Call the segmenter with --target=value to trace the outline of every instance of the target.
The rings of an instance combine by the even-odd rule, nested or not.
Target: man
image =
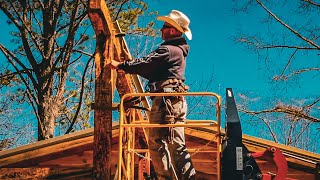
[[[151,92],[184,92],[187,90],[184,84],[185,78],[186,56],[188,55],[189,49],[185,39],[182,35],[185,34],[190,41],[193,37],[189,28],[190,21],[186,15],[181,12],[173,9],[168,16],[160,16],[156,19],[164,21],[163,27],[161,28],[163,44],[144,58],[121,62],[113,61],[109,64],[111,68],[123,70],[128,73],[137,74],[149,80],[148,86]],[[196,173],[191,161],[190,155],[187,150],[185,143],[184,130],[183,126],[173,128],[154,128],[149,130],[149,148],[152,161],[154,168],[159,179],[194,179]],[[150,123],[174,123],[179,124],[183,123],[186,117],[187,107],[186,100],[182,97],[153,97],[153,101],[150,116]]]

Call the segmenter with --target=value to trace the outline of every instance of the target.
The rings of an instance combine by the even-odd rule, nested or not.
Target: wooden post
[[[111,148],[112,126],[112,109],[111,111],[113,95],[115,84],[115,78],[112,71],[106,66],[112,59],[120,61],[124,59],[130,59],[130,58],[123,48],[124,39],[120,37],[116,37],[116,34],[121,34],[120,30],[117,24],[111,20],[110,14],[106,5],[105,0],[89,0],[88,13],[90,19],[96,35],[96,52],[95,59],[96,69],[95,94],[94,117],[94,147],[93,170],[93,179],[110,179],[111,173]],[[133,82],[131,80],[131,76],[122,72],[118,72],[116,85],[118,93],[121,96],[125,94],[134,92]],[[135,116],[139,119],[143,119],[143,115],[140,112],[132,110],[128,117]]]
[[[111,179],[111,155],[112,133],[112,107],[114,87],[114,80],[112,70],[106,66],[113,58],[113,43],[114,35],[108,26],[106,19],[110,18],[109,14],[105,15],[107,12],[105,1],[99,0],[90,0],[88,13],[94,29],[96,36],[95,72],[95,93],[94,116],[94,137],[93,170],[93,179]]]

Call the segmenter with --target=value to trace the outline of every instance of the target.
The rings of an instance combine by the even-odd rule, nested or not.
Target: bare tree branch
[[[34,111],[41,129],[42,133],[46,132],[44,130],[44,129],[43,125],[38,114],[38,112],[33,103],[34,101],[38,106],[39,104],[38,98],[33,94],[33,93],[24,77],[23,77],[21,73],[18,74],[18,75],[25,85],[27,92],[30,104],[32,105],[33,111]],[[13,61],[11,60],[13,59],[17,62],[19,63],[20,61],[9,51],[1,44],[0,43],[0,48],[1,50],[9,61],[16,71],[17,72],[19,72],[20,71]],[[32,81],[32,78],[35,84],[35,81],[32,76],[30,72],[25,68],[24,67],[25,72],[30,75],[28,76]],[[23,64],[18,64],[21,66],[23,66]],[[36,86],[36,84],[33,85]]]
[[[39,3],[41,10],[44,10],[44,5],[42,1],[43,0],[37,0],[38,4]]]
[[[285,67],[280,75],[281,76],[283,76],[284,73],[288,67],[290,65],[291,61],[298,50],[297,48],[290,57]]]
[[[32,18],[36,20],[36,22],[39,28],[40,27],[41,27],[41,23],[39,19],[37,17],[34,11],[29,12],[34,16]],[[40,33],[42,34],[43,32],[41,28],[40,29]],[[31,18],[30,18],[30,19],[31,19]]]
[[[71,18],[70,23],[67,25],[71,26],[69,27],[69,31],[70,33],[72,32],[73,34],[69,34],[59,55],[56,59],[53,65],[54,67],[60,62],[62,62],[62,59],[65,59],[64,54],[69,51],[70,53],[70,44],[72,40],[73,42],[74,34],[75,32],[77,28],[81,23],[81,21],[83,21],[87,15],[88,14],[82,14],[79,19],[78,23],[75,26],[74,24],[76,20]],[[71,47],[72,49],[72,46]]]
[[[7,58],[11,64],[15,67],[17,73],[18,72],[22,71],[20,69],[16,67],[15,62],[21,67],[28,76],[35,87],[38,85],[38,84],[32,75],[29,70],[16,56],[5,47],[1,44],[0,43],[0,48],[1,50]],[[25,80],[21,74],[18,75],[26,82]],[[28,89],[28,84],[26,83],[25,84],[25,85]],[[37,98],[34,97],[34,99],[37,103]],[[32,92],[29,88],[30,93]],[[14,62],[13,61],[14,59]]]
[[[193,104],[195,105],[191,108],[190,109],[187,114],[187,116],[192,113],[193,110],[197,107],[198,107],[199,104],[204,97],[205,96],[201,96],[197,102]],[[209,88],[213,80],[213,77],[214,73],[212,73],[208,83],[207,84],[206,89],[205,87],[204,91],[208,91]],[[191,101],[195,99],[195,97],[193,97],[193,99]]]
[[[308,105],[303,108],[309,108],[310,109],[311,108],[320,101],[320,98],[316,99],[315,101]]]
[[[242,42],[248,44],[246,45],[251,45],[258,49],[281,49],[285,48],[289,49],[304,50],[314,50],[318,51],[320,49],[313,47],[305,47],[293,45],[279,45],[267,44],[265,45],[261,42],[255,37],[241,37],[241,38],[236,41],[238,42]]]
[[[83,54],[90,57],[94,56],[94,54],[91,54],[77,49],[72,50],[75,52],[77,52]]]
[[[268,123],[265,119],[260,117],[256,115],[251,115],[254,116],[259,119],[262,120],[262,121],[267,127],[274,141],[274,142],[278,143],[277,137],[275,133],[273,131],[270,125],[270,123]],[[242,110],[241,108],[240,111],[244,112],[243,108]]]
[[[91,56],[91,57],[88,61],[85,67],[82,77],[81,83],[81,87],[79,101],[77,108],[77,109],[73,118],[69,127],[65,133],[66,134],[70,133],[73,128],[73,126],[75,123],[77,119],[81,108],[84,90],[85,79],[85,75],[89,66],[89,65],[91,61],[94,57],[95,56]]]
[[[76,23],[75,20],[76,16],[78,12],[79,4],[79,0],[75,1],[77,2],[74,2],[76,5],[75,9],[72,13],[70,20],[70,26],[67,39],[64,48],[66,53],[62,61],[62,66],[63,66],[67,67],[70,59],[73,46],[73,42],[76,30],[80,24],[80,22]],[[66,73],[62,71],[59,76],[60,76],[60,82],[58,86],[57,98],[58,97],[62,97],[62,94],[64,90],[65,84],[64,82],[66,77]],[[63,70],[66,71],[67,71],[67,69]],[[52,71],[51,73],[53,73]]]
[[[63,6],[65,2],[65,0],[61,0],[57,3],[59,3],[57,8],[58,9],[54,11],[56,12],[53,16],[53,26],[55,30],[57,28],[55,28],[58,21],[59,17],[61,14]]]
[[[81,35],[80,37],[75,43],[74,47],[75,47],[81,44],[89,39],[88,35],[86,35],[87,29],[88,31],[89,26],[88,26]]]
[[[27,70],[19,70],[21,71],[9,73],[4,75],[0,75],[0,79],[1,79],[13,76],[24,73],[26,73]]]
[[[15,23],[21,34],[23,42],[24,42],[24,47],[26,50],[27,56],[29,53],[30,57],[30,62],[36,69],[36,62],[31,52],[29,42],[28,44],[28,39],[26,35],[25,31],[27,31],[32,40],[34,44],[37,48],[40,54],[43,56],[42,50],[40,45],[38,44],[37,40],[34,36],[31,29],[28,27],[26,22],[20,16],[18,12],[14,6],[10,0],[10,4],[16,14],[18,18],[21,22],[21,25],[19,25],[18,20],[15,19],[6,8],[1,8],[13,23],[15,21],[17,22]]]
[[[305,72],[314,71],[320,71],[320,68],[307,68],[305,69],[301,69],[292,73],[288,75],[282,75],[273,77],[273,79],[277,81],[277,80],[281,79],[285,80],[292,76],[298,75]]]
[[[56,30],[57,33],[69,27],[71,23],[71,22],[66,23],[68,24],[62,25],[61,25],[59,29]],[[75,21],[82,21],[87,15],[87,13],[85,13],[75,18]]]
[[[121,4],[119,9],[118,10],[114,19],[115,22],[117,20],[119,15],[122,10],[123,5],[129,1],[130,0],[124,0]]]
[[[287,75],[287,77],[290,77],[291,76],[300,74],[304,72],[311,71],[320,71],[320,68],[308,68],[306,69],[302,69],[295,72],[291,74]]]
[[[256,0],[248,0],[244,1],[235,1],[237,5],[234,12],[244,13],[246,18],[250,12],[251,8],[261,9],[266,12],[267,18],[262,20],[266,23],[261,24],[264,30],[255,32],[250,29],[249,33],[239,31],[234,41],[240,43],[257,54],[259,59],[264,59],[266,77],[278,71],[277,75],[272,78],[275,80],[286,80],[291,77],[293,81],[279,82],[271,82],[270,90],[272,95],[263,100],[259,106],[267,105],[268,108],[253,110],[253,107],[257,107],[257,102],[244,99],[244,103],[248,103],[243,108],[242,112],[244,112],[246,117],[251,117],[262,122],[267,125],[269,123],[270,127],[264,127],[265,130],[270,129],[274,130],[280,143],[284,143],[301,148],[310,148],[306,143],[316,140],[314,137],[310,137],[316,131],[314,127],[317,127],[320,121],[319,112],[319,96],[311,100],[302,93],[298,95],[299,100],[291,102],[287,102],[292,98],[288,92],[290,88],[296,88],[296,85],[300,83],[299,78],[304,81],[310,80],[308,86],[318,82],[316,78],[309,78],[313,75],[319,77],[320,69],[314,62],[318,59],[320,47],[319,46],[319,24],[315,17],[318,17],[319,11],[318,1],[312,0],[302,0],[296,5],[286,0],[282,1]],[[294,17],[304,18],[304,21],[298,21]],[[261,18],[259,15],[251,14],[251,17]],[[274,104],[277,99],[287,104],[280,103]],[[298,57],[303,61],[293,63]],[[298,76],[303,73],[307,74],[304,76]],[[285,19],[291,19],[286,22]],[[304,139],[308,138],[308,142]],[[256,11],[251,12],[256,14]],[[244,28],[243,31],[248,31]],[[271,69],[269,65],[272,65]],[[309,74],[304,72],[310,72]],[[304,87],[298,87],[303,89]]]
[[[267,49],[282,48],[294,49],[301,50],[319,50],[318,48],[306,47],[295,46],[283,45],[262,45],[264,46],[259,46],[259,49]]]
[[[320,46],[318,45],[314,42],[307,38],[303,36],[298,32],[291,27],[285,23],[279,18],[268,9],[261,1],[262,0],[256,0],[258,4],[260,4],[261,7],[266,10],[269,14],[270,15],[277,21],[281,24],[288,29],[298,37],[305,41],[311,45],[315,47],[320,50]]]
[[[312,123],[310,120],[305,127],[300,130],[299,134],[297,134],[292,142],[293,143],[295,143],[296,145],[297,142],[303,134]]]
[[[244,109],[242,110],[243,112],[248,114],[255,115],[267,113],[283,113],[287,114],[292,115],[299,118],[308,120],[314,122],[320,123],[320,119],[309,115],[301,110],[293,108],[293,107],[281,105],[279,105],[274,108],[266,110],[256,111],[249,111]]]
[[[320,7],[320,4],[314,2],[310,0],[302,0],[305,2],[309,3],[318,7]]]

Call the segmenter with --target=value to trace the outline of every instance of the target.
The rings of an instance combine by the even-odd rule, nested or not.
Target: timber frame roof
[[[74,178],[89,179],[92,174],[93,139],[93,128],[80,131],[50,139],[38,142],[8,150],[0,151],[0,179],[5,178],[35,177],[42,178]],[[287,177],[307,180],[308,179],[315,179],[316,169],[317,163],[320,163],[320,155],[306,151],[265,140],[245,135],[243,135],[243,142],[250,152],[260,152],[271,146],[278,147],[286,157],[288,163],[289,169]],[[185,128],[186,138],[187,144],[198,144],[199,147],[208,141],[212,140],[212,133],[216,130],[207,128]],[[200,164],[196,169],[200,171],[203,177],[207,177],[206,175],[214,174],[208,166],[210,156],[198,154],[194,159],[195,164]],[[112,158],[112,172],[115,172],[117,162],[118,134],[118,125],[114,123],[112,134]],[[258,159],[257,162],[262,172],[266,173],[277,170],[271,165],[266,165],[267,160]],[[214,149],[214,142],[212,146]]]

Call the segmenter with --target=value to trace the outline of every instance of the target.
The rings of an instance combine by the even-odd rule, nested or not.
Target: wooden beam
[[[84,179],[90,179],[92,173],[91,168],[63,168],[59,167],[51,168],[44,168],[33,167],[29,168],[1,168],[0,171],[0,179],[79,179],[77,178]]]
[[[13,149],[0,152],[0,179],[7,179],[3,177],[18,177],[15,179],[26,179],[39,172],[45,173],[43,176],[34,176],[33,178],[43,179],[48,177],[59,178],[82,177],[89,173],[90,178],[93,165],[92,159],[93,133],[93,129],[89,129],[38,142]],[[205,179],[215,179],[216,168],[215,163],[216,153],[207,151],[215,150],[215,145],[211,144],[203,149],[205,152],[199,152],[193,156],[194,148],[201,148],[204,144],[211,139],[213,131],[208,131],[186,128],[186,139],[188,144],[188,148],[191,152],[193,162],[198,174]],[[295,178],[300,177],[305,177],[304,180],[311,179],[315,179],[314,168],[309,164],[298,159],[288,159],[289,171],[287,177]],[[117,163],[117,157],[118,125],[114,124],[112,133],[113,139],[112,160],[112,174],[115,174],[115,166]],[[259,151],[263,150],[262,146],[270,147],[272,142],[245,136],[244,139],[250,139],[251,144],[249,148],[255,151]],[[275,173],[276,171],[274,164],[262,159],[256,159],[257,162],[264,173],[271,172]],[[284,146],[282,151],[286,152],[290,150],[297,153],[295,156],[298,157],[301,155],[306,154],[313,157],[316,162],[320,161],[320,154],[308,154],[308,152],[294,148]],[[260,144],[258,148],[254,148],[253,144]],[[27,174],[19,174],[20,170],[26,173]],[[9,167],[25,167],[23,168],[7,168]],[[91,147],[89,151],[87,147]]]
[[[93,175],[94,179],[111,179],[111,158],[112,124],[112,107],[114,88],[114,77],[113,72],[107,65],[114,57],[114,42],[115,36],[109,12],[104,0],[89,0],[89,9],[88,13],[96,35],[95,74],[95,98],[94,121],[94,142]]]
[[[109,68],[105,68],[108,63],[113,59],[119,61],[127,60],[131,58],[129,54],[125,49],[125,42],[122,36],[116,36],[122,33],[117,23],[112,21],[107,7],[104,0],[89,0],[89,17],[92,23],[96,36],[97,42],[95,62],[96,64],[96,80],[95,103],[95,117],[94,115],[95,129],[94,162],[95,164],[93,169],[95,178],[100,179],[110,179],[110,151],[109,153],[111,135],[109,134],[111,131],[112,114],[111,110],[105,110],[106,108],[111,107],[113,95],[113,90],[115,79],[112,72]],[[135,91],[131,79],[131,75],[126,74],[122,71],[118,72],[116,87],[120,96],[122,96],[127,93],[131,93]],[[135,119],[143,120],[143,117],[140,111],[129,109],[129,113],[126,113],[126,117],[128,121]],[[143,131],[138,132],[139,139],[143,139],[141,135]]]
[[[49,168],[1,168],[0,171],[0,179],[41,179],[45,178],[49,176],[51,172],[51,169]]]

